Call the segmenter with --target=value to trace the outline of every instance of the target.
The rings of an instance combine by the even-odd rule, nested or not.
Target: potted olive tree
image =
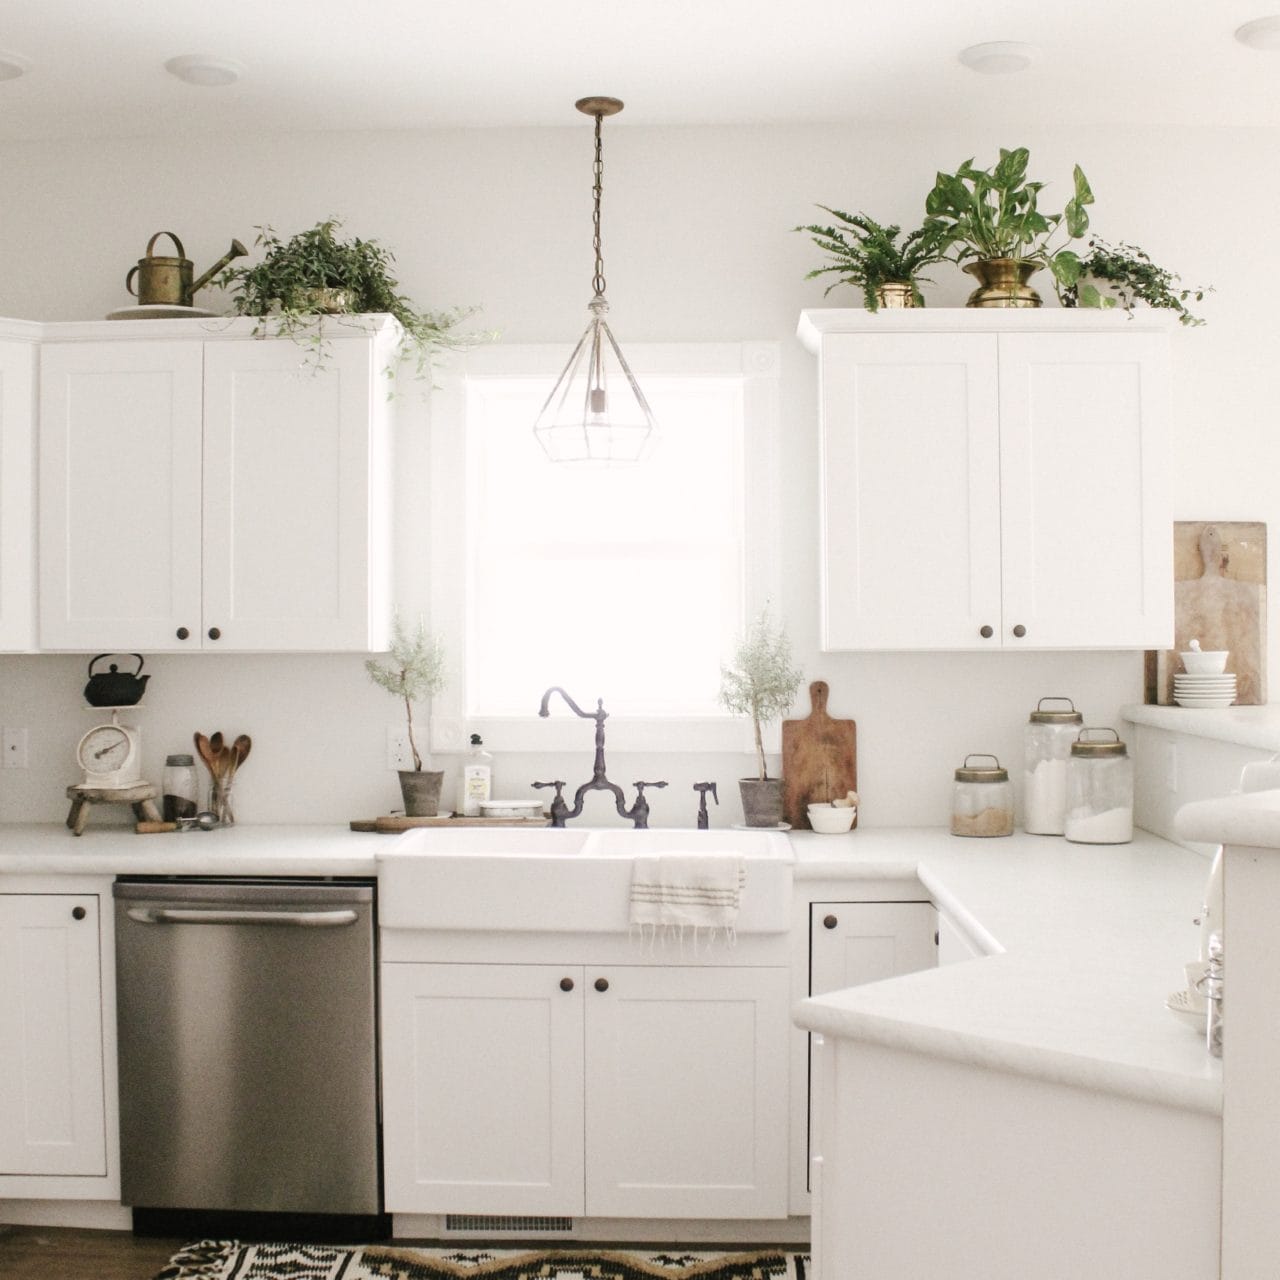
[[[731,666],[722,666],[719,699],[730,713],[747,716],[752,720],[758,776],[739,780],[745,823],[753,827],[775,827],[781,823],[783,810],[782,779],[768,777],[762,730],[763,726],[779,718],[789,710],[802,681],[802,675],[792,664],[790,643],[782,626],[774,626],[767,606],[750,626],[738,646]]]
[[[420,618],[414,633],[407,633],[398,614],[394,618],[389,661],[366,660],[365,667],[371,679],[390,694],[403,700],[406,714],[409,746],[414,769],[398,771],[406,816],[430,817],[438,814],[444,771],[424,770],[422,757],[416,744],[413,710],[413,702],[429,698],[443,687],[445,679],[445,659],[440,641],[429,633]]]

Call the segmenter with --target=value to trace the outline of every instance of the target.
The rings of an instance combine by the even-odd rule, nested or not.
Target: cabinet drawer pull
[[[606,992],[609,988],[609,981],[605,978],[601,977],[596,979],[594,983],[595,990],[599,992]]]
[[[77,906],[73,908],[72,913],[73,919],[77,920],[77,921],[85,919],[87,914],[86,909],[82,906]]]
[[[1026,627],[1021,624],[1017,624],[1012,629],[1012,634],[1017,638],[1023,638],[1026,634]]]
[[[982,638],[987,639],[991,638],[995,632],[989,624],[981,626],[979,634]]]
[[[183,626],[176,629],[176,637],[181,640],[185,640],[189,638],[190,632],[188,628]]]
[[[829,914],[824,917],[823,924],[826,929],[830,930],[836,928],[838,924],[838,919],[835,915]]]
[[[574,988],[574,980],[570,977],[565,977],[560,980],[559,985],[560,989],[565,992],[571,992]]]
[[[221,636],[221,631],[217,626],[209,628],[208,633],[207,632],[209,639],[217,641]]]

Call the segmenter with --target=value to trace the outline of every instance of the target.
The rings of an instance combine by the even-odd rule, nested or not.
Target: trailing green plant
[[[393,696],[403,699],[407,720],[408,739],[415,771],[421,771],[424,765],[415,740],[413,712],[413,702],[433,696],[444,686],[446,674],[445,657],[441,641],[427,631],[421,617],[412,635],[406,630],[397,611],[393,621],[389,662],[381,663],[371,658],[365,661],[365,669],[372,681]]]
[[[395,317],[403,332],[399,352],[400,361],[412,361],[415,376],[429,376],[435,356],[447,349],[465,349],[476,342],[476,335],[457,333],[457,325],[475,309],[455,308],[438,311],[421,310],[403,294],[392,271],[393,253],[375,240],[339,238],[340,220],[331,217],[284,240],[269,226],[259,226],[255,244],[264,251],[262,261],[251,267],[228,267],[215,281],[219,286],[233,290],[235,314],[260,318],[255,331],[286,335],[311,346],[313,363],[319,367],[325,360],[323,320],[331,306],[316,291],[339,290],[346,294],[346,310],[354,314],[385,313]]]
[[[1186,288],[1180,286],[1180,276],[1155,264],[1146,252],[1136,245],[1122,241],[1113,246],[1095,236],[1088,243],[1089,253],[1081,259],[1080,277],[1077,282],[1061,290],[1059,296],[1064,306],[1111,307],[1118,305],[1130,312],[1137,301],[1154,308],[1175,310],[1181,324],[1188,326],[1202,325],[1205,321],[1189,312],[1185,304],[1189,300],[1199,302],[1213,289],[1209,286]],[[1094,280],[1106,282],[1112,292],[1104,293],[1094,284]]]
[[[976,169],[972,158],[963,162],[953,174],[937,172],[935,185],[926,198],[927,225],[940,226],[954,250],[953,259],[960,264],[967,259],[1011,258],[1034,262],[1052,271],[1056,287],[1074,286],[1080,275],[1080,256],[1066,244],[1083,236],[1090,225],[1086,206],[1094,202],[1093,193],[1079,164],[1073,168],[1074,192],[1060,213],[1047,213],[1039,207],[1039,197],[1045,183],[1027,180],[1028,148],[1000,149],[998,162],[989,169]],[[1065,232],[1065,239],[1055,249],[1052,238],[1059,231]]]
[[[833,259],[831,263],[808,272],[805,278],[810,279],[833,272],[837,277],[826,289],[824,296],[843,283],[862,289],[866,309],[875,312],[879,309],[878,288],[889,283],[908,283],[917,307],[925,304],[917,283],[919,271],[930,264],[947,260],[948,236],[941,222],[927,223],[911,232],[898,244],[901,226],[879,224],[863,213],[851,214],[819,204],[822,209],[840,222],[842,226],[803,225],[792,229],[810,233],[816,245]]]
[[[802,681],[802,674],[793,666],[789,640],[782,625],[775,626],[767,605],[750,626],[737,647],[731,667],[722,665],[719,699],[730,713],[748,716],[752,720],[759,780],[768,779],[761,726],[778,718],[788,710]]]

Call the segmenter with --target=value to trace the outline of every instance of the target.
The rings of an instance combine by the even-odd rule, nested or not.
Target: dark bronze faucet
[[[542,696],[539,715],[544,718],[549,716],[549,702],[552,694],[559,693],[572,711],[581,718],[595,720],[595,759],[592,779],[577,788],[571,808],[563,798],[564,781],[532,783],[535,788],[555,787],[555,795],[551,807],[552,827],[564,827],[567,820],[581,816],[586,792],[598,790],[608,791],[614,796],[616,812],[639,829],[648,827],[649,805],[644,793],[646,787],[665,788],[667,781],[633,783],[638,793],[634,804],[628,809],[623,790],[607,778],[604,751],[605,741],[604,722],[609,713],[605,711],[602,699],[598,699],[596,712],[583,711],[561,687],[551,687]]]

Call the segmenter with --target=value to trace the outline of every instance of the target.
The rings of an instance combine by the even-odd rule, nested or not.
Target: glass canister
[[[1024,730],[1024,829],[1030,834],[1063,835],[1067,796],[1068,764],[1072,747],[1083,724],[1083,718],[1069,697],[1045,697],[1040,699]],[[1045,709],[1044,702],[1066,703],[1066,707]]]
[[[1133,831],[1133,766],[1125,744],[1111,728],[1083,728],[1072,745],[1068,769],[1068,791],[1064,830],[1067,841],[1094,844],[1117,844],[1131,842]],[[1105,739],[1089,735],[1111,735]]]
[[[167,755],[162,775],[162,810],[164,822],[175,822],[184,818],[194,818],[198,810],[198,780],[193,757],[188,754]]]
[[[950,831],[952,835],[970,837],[993,837],[1008,836],[1013,833],[1013,794],[1007,771],[993,754],[974,753],[965,757],[964,763],[955,773]],[[990,765],[974,765],[972,761],[991,761]]]

